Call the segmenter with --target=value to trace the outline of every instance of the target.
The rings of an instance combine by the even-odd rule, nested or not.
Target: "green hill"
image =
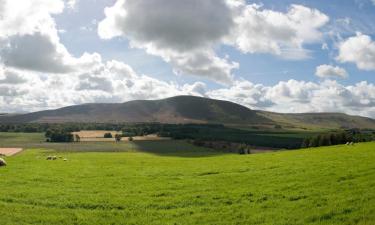
[[[8,166],[0,169],[0,212],[1,224],[54,224],[58,225],[79,224],[245,224],[274,225],[355,225],[375,224],[375,143],[357,144],[353,146],[336,146],[312,149],[252,155],[224,154],[207,149],[195,147],[180,141],[169,141],[143,146],[141,142],[123,143],[116,145],[116,152],[96,152],[99,148],[87,148],[85,143],[65,144],[54,144],[61,151],[35,149],[26,151],[16,156],[6,158]],[[48,161],[44,158],[49,155],[58,155],[57,161]],[[101,151],[105,151],[114,144],[100,144]],[[54,145],[48,143],[48,149],[53,149]],[[77,150],[73,152],[69,146],[74,146]],[[69,159],[64,162],[59,156]]]
[[[0,117],[0,122],[18,122],[22,123],[35,122],[47,122],[51,123],[70,122],[150,122],[173,123],[264,123],[271,122],[267,118],[257,115],[256,111],[251,110],[243,106],[231,102],[191,96],[179,96],[160,100],[142,100],[132,101],[120,104],[87,104],[67,107],[55,110],[50,110],[14,116]]]
[[[155,122],[175,124],[176,123],[219,123],[237,127],[241,126],[246,127],[257,126],[261,128],[272,128],[276,126],[280,126],[286,129],[302,129],[306,130],[313,129],[363,128],[375,129],[375,120],[369,118],[336,113],[318,113],[284,114],[252,110],[244,106],[231,102],[192,96],[178,96],[159,100],[139,100],[116,104],[88,104],[65,107],[60,109],[43,111],[18,115],[0,115],[0,123],[29,123],[34,122],[55,123],[78,122],[110,123],[125,122],[133,123],[140,122]]]

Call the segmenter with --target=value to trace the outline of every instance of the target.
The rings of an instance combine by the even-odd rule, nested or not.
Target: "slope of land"
[[[178,96],[160,100],[140,100],[117,104],[87,104],[67,107],[59,109],[43,111],[19,115],[8,115],[0,116],[0,123],[29,123],[33,122],[46,123],[60,123],[73,122],[108,123],[128,122],[129,123],[145,122],[174,123],[219,123],[234,126],[257,126],[261,128],[271,128],[278,126],[289,129],[327,129],[350,128],[362,128],[375,129],[375,120],[368,118],[337,113],[315,113],[293,114],[284,114],[252,110],[241,105],[230,102],[199,97],[191,96]]]
[[[267,118],[282,126],[288,127],[296,127],[308,129],[317,129],[321,128],[334,129],[341,128],[345,129],[352,128],[362,128],[375,129],[375,120],[370,118],[358,116],[354,116],[341,113],[309,113],[289,114],[285,114],[277,113],[262,111],[258,111],[258,114]]]
[[[243,123],[265,123],[271,121],[259,115],[255,112],[243,106],[230,102],[190,96],[178,96],[161,100],[144,100],[132,101],[120,104],[87,104],[67,107],[55,110],[50,110],[20,115],[12,116],[0,117],[0,122],[17,122],[21,123],[36,122],[47,122],[51,123],[68,122],[150,122],[173,123]]]
[[[263,225],[326,224],[334,225],[375,224],[375,150],[375,143],[366,143],[353,146],[337,146],[313,149],[254,155],[218,154],[207,149],[190,147],[179,142],[175,145],[150,145],[153,151],[131,150],[110,153],[98,152],[88,153],[30,149],[12,157],[7,157],[8,166],[0,169],[0,216],[2,224],[195,224],[259,224]],[[60,156],[69,160],[45,161],[47,155]],[[76,146],[85,148],[85,144],[77,142]]]

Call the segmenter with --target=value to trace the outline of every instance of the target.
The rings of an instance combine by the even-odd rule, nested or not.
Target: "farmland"
[[[0,169],[0,216],[2,224],[281,224],[375,224],[375,143],[364,143],[353,146],[336,146],[253,155],[230,154],[193,146],[183,141],[141,141],[117,143],[84,143],[64,144],[40,143],[43,134],[30,134],[23,136],[19,134],[0,133],[0,145],[17,145],[28,149],[14,156],[6,158],[8,166]],[[48,161],[44,158],[50,154],[69,159],[67,160]]]

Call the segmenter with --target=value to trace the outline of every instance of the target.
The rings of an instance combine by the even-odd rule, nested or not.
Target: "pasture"
[[[5,158],[9,166],[0,169],[0,224],[246,224],[290,225],[295,224],[335,224],[346,225],[353,224],[370,225],[375,224],[375,149],[375,143],[365,143],[352,146],[335,146],[312,149],[250,155],[229,154],[196,147],[182,141],[155,141],[127,143],[112,144],[104,142],[100,143],[85,143],[63,144],[40,143],[39,136],[34,134],[29,136],[30,148],[24,141],[26,137],[0,133],[0,143],[5,144],[22,145],[26,150],[14,156]],[[69,159],[67,160],[46,161],[48,154]]]

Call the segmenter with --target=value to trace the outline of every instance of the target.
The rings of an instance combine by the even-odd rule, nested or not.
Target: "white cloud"
[[[73,9],[75,9],[77,6],[79,2],[79,0],[66,0],[66,4],[68,8]]]
[[[232,87],[214,90],[207,92],[208,96],[220,99],[228,100],[242,104],[254,109],[268,110],[272,111],[288,113],[319,112],[340,112],[371,117],[375,119],[375,86],[365,81],[349,86],[344,86],[332,80],[327,80],[320,83],[307,82],[303,81],[290,80],[288,81],[282,81],[273,86],[266,86],[259,84],[253,84],[248,81],[237,81]]]
[[[164,60],[172,65],[177,73],[181,73],[206,77],[220,83],[227,84],[232,81],[232,70],[238,67],[236,63],[218,57],[212,48],[215,44],[220,43],[223,37],[229,33],[234,24],[232,10],[225,0],[208,0],[203,2],[198,0],[184,1],[152,0],[153,1],[143,0],[136,1],[132,0],[118,0],[114,6],[105,9],[106,18],[98,24],[98,32],[101,38],[108,39],[118,36],[126,36],[130,41],[132,47],[143,48],[150,54],[161,56]]]
[[[14,35],[19,35],[32,34],[36,32],[50,33],[50,34],[54,33],[55,29],[55,23],[51,15],[58,14],[62,12],[64,8],[64,3],[60,0],[35,0],[31,1],[15,0],[0,0],[1,5],[0,12],[0,28],[1,32],[0,34],[0,38],[8,37]]]
[[[20,70],[0,71],[0,111],[4,112],[17,111],[35,111],[91,102],[123,102],[138,99],[157,99],[179,95],[196,95],[232,101],[254,109],[267,110],[288,113],[315,112],[342,112],[352,114],[358,114],[375,118],[375,85],[365,82],[361,82],[354,85],[345,86],[331,80],[325,80],[319,83],[291,80],[283,81],[271,86],[252,83],[246,80],[237,80],[229,87],[209,90],[204,82],[180,85],[170,82],[161,81],[146,75],[138,74],[127,65],[118,61],[103,62],[98,54],[85,54],[85,60],[86,70],[69,73],[68,77],[55,74],[46,75],[35,72],[29,72]]]
[[[225,84],[230,84],[233,80],[233,70],[240,66],[236,63],[231,61],[227,58],[220,58],[215,52],[216,47],[224,44],[234,46],[245,53],[270,53],[288,59],[303,59],[309,56],[310,51],[304,48],[304,44],[319,42],[322,38],[322,34],[319,29],[325,25],[329,19],[326,15],[315,9],[311,9],[300,5],[292,5],[286,13],[263,9],[260,5],[246,5],[245,1],[239,0],[209,0],[204,2],[197,0],[188,1],[148,0],[117,0],[113,6],[105,9],[106,18],[98,24],[98,33],[101,38],[106,39],[117,37],[124,37],[130,40],[130,46],[145,49],[148,54],[160,56],[174,67],[175,71],[187,74],[201,76]]]
[[[338,47],[339,49],[339,53],[336,59],[342,63],[355,63],[359,69],[366,70],[375,70],[375,43],[370,36],[364,35],[358,32],[357,35],[349,38],[341,42]]]
[[[80,58],[80,65],[78,69],[65,75],[51,74],[46,75],[43,73],[15,69],[9,70],[0,69],[0,111],[4,112],[15,111],[33,111],[45,109],[55,108],[91,102],[122,102],[137,99],[156,99],[174,96],[184,94],[203,95],[205,91],[205,84],[199,82],[191,84],[178,85],[174,83],[166,82],[158,80],[146,75],[137,74],[130,66],[118,61],[111,61],[103,62],[99,54],[96,53],[92,54],[86,54]]]
[[[57,41],[52,40],[50,36],[39,33],[35,33],[33,34],[28,34],[20,36],[19,35],[11,36],[8,40],[8,44],[0,51],[0,55],[5,65],[22,69],[55,73],[65,73],[72,70],[72,61],[74,61],[73,57],[68,53],[64,46]]]
[[[316,9],[312,9],[301,5],[292,5],[286,13],[263,9],[260,5],[253,4],[247,5],[243,11],[241,16],[237,17],[236,21],[238,25],[235,32],[233,33],[234,45],[245,53],[269,53],[278,55],[284,58],[295,59],[302,59],[308,57],[309,51],[304,48],[303,44],[318,42],[322,39],[322,34],[319,29],[323,27],[329,20],[330,18]]]
[[[58,35],[58,31],[56,27],[55,21],[52,15],[61,13],[64,8],[64,2],[60,0],[36,0],[32,1],[12,0],[1,0],[1,5],[3,6],[0,10],[1,19],[0,22],[0,42],[2,47],[0,47],[0,61],[7,66],[28,70],[57,73],[65,73],[71,70],[76,59],[69,54],[64,45],[61,44]]]
[[[341,78],[346,78],[348,75],[347,71],[343,68],[337,66],[327,65],[323,64],[325,65],[321,65],[316,68],[316,76],[323,78],[332,78],[336,77]]]
[[[0,84],[10,84],[14,85],[24,83],[28,82],[27,81],[27,79],[20,74],[14,71],[8,69],[0,68]]]

